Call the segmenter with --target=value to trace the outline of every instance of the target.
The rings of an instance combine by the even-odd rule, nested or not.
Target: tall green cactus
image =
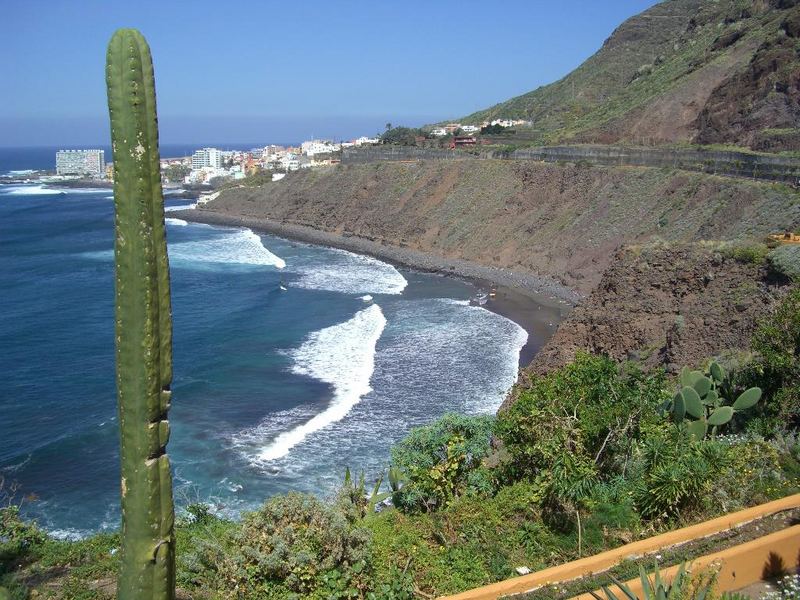
[[[169,433],[168,413],[172,372],[172,333],[169,278],[159,160],[155,91],[152,61],[148,45],[140,32],[122,28],[114,34],[108,46],[106,72],[114,170],[115,224],[115,317],[118,409],[121,438],[121,490],[122,524],[121,564],[118,586],[119,600],[174,599],[175,577],[174,514],[170,465],[166,450]]]

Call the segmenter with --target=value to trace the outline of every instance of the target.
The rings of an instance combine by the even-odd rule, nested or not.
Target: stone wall
[[[800,159],[792,157],[714,150],[658,148],[636,148],[597,145],[540,147],[520,149],[512,151],[472,151],[385,145],[360,149],[348,149],[343,152],[342,162],[354,164],[385,161],[451,160],[458,159],[471,160],[492,158],[499,159],[533,160],[547,162],[579,162],[608,166],[639,166],[697,171],[712,174],[742,177],[795,184],[800,183]]]

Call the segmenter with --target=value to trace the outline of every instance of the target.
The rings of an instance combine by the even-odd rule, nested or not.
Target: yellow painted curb
[[[800,551],[800,524],[757,539],[691,561],[691,569],[695,574],[712,565],[719,567],[716,589],[720,592],[739,590],[751,584],[795,569],[798,565],[798,555]],[[638,596],[643,592],[640,578],[625,582],[632,592]],[[680,565],[676,565],[660,571],[661,577],[669,581],[673,578]],[[586,593],[573,598],[573,600],[593,600],[593,595]],[[617,587],[612,585],[610,589],[617,592]]]
[[[782,511],[800,507],[800,493],[791,496],[723,516],[701,523],[628,544],[599,554],[486,586],[442,598],[446,600],[492,600],[506,595],[523,593],[543,586],[566,581],[607,570],[625,559],[640,556],[718,533]]]

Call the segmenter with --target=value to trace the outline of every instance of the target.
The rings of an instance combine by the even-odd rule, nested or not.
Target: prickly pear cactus
[[[696,440],[702,440],[710,431],[714,436],[720,427],[730,422],[736,413],[750,409],[758,403],[762,394],[761,389],[756,387],[750,388],[741,393],[732,404],[726,406],[726,399],[721,395],[724,391],[729,394],[733,393],[732,384],[728,381],[726,371],[716,362],[711,362],[706,375],[701,371],[693,371],[684,366],[679,377],[680,388],[675,394],[672,400],[666,402],[664,406],[678,426],[685,426],[689,434]]]
[[[118,409],[121,438],[121,490],[122,524],[121,564],[117,595],[120,600],[169,599],[174,598],[175,576],[174,514],[170,465],[166,450],[169,433],[167,414],[170,402],[172,330],[168,265],[160,173],[154,78],[150,50],[143,36],[137,30],[121,29],[114,34],[108,46],[106,72],[114,170],[115,226],[115,318]]]

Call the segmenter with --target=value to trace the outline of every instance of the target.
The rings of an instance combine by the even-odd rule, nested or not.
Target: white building
[[[59,150],[56,154],[56,173],[59,175],[79,175],[83,176],[87,175],[97,178],[105,178],[105,171],[104,150],[93,149],[91,150]]]
[[[215,148],[204,148],[194,152],[191,161],[191,166],[194,171],[206,167],[221,168],[223,155],[221,151]]]
[[[446,129],[442,127],[438,127],[433,129],[432,129],[430,133],[434,136],[440,137],[448,135],[448,133]]]
[[[376,145],[380,143],[380,138],[371,138],[364,136],[358,138],[352,143],[356,146],[367,145]]]
[[[475,133],[479,131],[480,127],[472,125],[463,125],[461,128],[464,133]]]
[[[513,119],[498,118],[491,121],[485,121],[482,126],[497,125],[503,127],[524,126],[528,126],[532,124],[531,121],[520,119],[513,120]]]
[[[334,144],[329,141],[317,140],[313,140],[309,141],[306,141],[301,144],[301,153],[310,157],[319,154],[330,153],[339,151],[342,147],[338,144]]]

